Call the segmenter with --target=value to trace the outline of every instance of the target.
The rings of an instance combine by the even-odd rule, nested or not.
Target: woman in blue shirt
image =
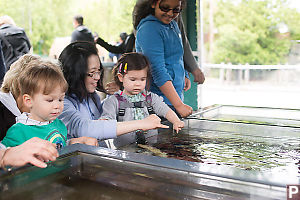
[[[145,8],[141,9],[143,12],[137,14],[136,18],[139,23],[137,28],[136,47],[137,52],[141,52],[148,57],[151,63],[152,82],[150,90],[155,93],[163,97],[165,102],[172,108],[182,117],[188,117],[192,112],[192,108],[189,106],[183,103],[183,90],[187,90],[190,83],[188,75],[184,68],[183,61],[183,48],[181,34],[177,24],[174,20],[179,14],[182,9],[183,0],[149,0],[149,1]]]

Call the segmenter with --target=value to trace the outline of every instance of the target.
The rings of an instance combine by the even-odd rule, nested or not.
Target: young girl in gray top
[[[150,64],[146,57],[139,53],[127,53],[122,55],[115,67],[114,66],[113,73],[114,79],[116,83],[121,89],[121,90],[105,99],[103,103],[103,112],[101,116],[102,119],[117,119],[118,121],[141,120],[153,113],[165,118],[173,124],[173,129],[177,132],[185,125],[177,116],[173,110],[168,107],[163,101],[163,98],[155,94],[145,90],[146,84],[149,85],[150,75]],[[145,135],[143,131],[139,130],[128,134],[120,136],[114,139],[114,145],[118,147],[135,142],[145,144],[147,138],[156,134],[150,131]]]

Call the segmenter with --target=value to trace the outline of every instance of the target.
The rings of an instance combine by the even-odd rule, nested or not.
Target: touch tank
[[[50,164],[48,168],[44,169],[28,166],[14,170],[10,173],[2,172],[0,179],[1,199],[256,199],[286,199],[286,184],[300,184],[299,154],[300,150],[300,122],[297,110],[277,109],[271,111],[267,108],[243,107],[216,105],[195,114],[185,120],[186,127],[178,134],[173,133],[171,129],[160,129],[157,137],[149,139],[146,145],[131,144],[118,150],[99,148],[79,144],[68,146],[60,152],[61,156],[58,160]]]

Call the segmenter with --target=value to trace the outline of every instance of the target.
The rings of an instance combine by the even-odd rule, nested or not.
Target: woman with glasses
[[[102,140],[112,138],[116,138],[117,136],[137,130],[146,130],[158,128],[167,128],[167,126],[162,125],[159,118],[155,115],[152,115],[138,122],[134,121],[118,122],[115,120],[99,120],[102,113],[102,106],[100,98],[96,93],[96,89],[104,92],[102,81],[103,81],[103,67],[100,61],[95,44],[88,42],[79,42],[79,41],[70,44],[63,50],[59,57],[64,75],[69,87],[64,100],[64,109],[62,113],[59,117],[64,123],[68,130],[68,138],[86,136],[93,137]],[[105,142],[100,142],[99,146],[106,146]]]
[[[163,97],[165,102],[182,117],[188,117],[192,112],[192,108],[189,106],[183,103],[183,90],[188,90],[190,86],[190,82],[187,71],[184,70],[183,57],[184,52],[182,42],[181,33],[174,19],[178,16],[182,9],[183,4],[185,3],[184,0],[149,0],[147,4],[141,5],[137,4],[136,6],[144,6],[143,10],[138,8],[139,12],[135,13],[135,22],[138,23],[137,29],[136,42],[135,44],[137,52],[141,52],[148,57],[151,63],[151,71],[153,79],[151,85],[150,90],[155,93]]]

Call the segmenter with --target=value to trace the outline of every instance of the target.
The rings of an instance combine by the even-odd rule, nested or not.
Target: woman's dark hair
[[[151,75],[150,70],[150,63],[146,56],[142,55],[144,54],[133,52],[129,53],[126,53],[122,55],[119,59],[112,72],[115,83],[119,86],[122,91],[123,89],[123,85],[120,81],[118,77],[118,75],[119,73],[123,75],[124,75],[129,71],[136,70],[140,70],[147,69],[147,83],[146,90],[148,90],[150,86]]]
[[[66,80],[69,85],[68,91],[65,93],[68,95],[75,94],[79,99],[81,103],[88,95],[88,92],[85,85],[85,78],[87,77],[88,67],[88,59],[91,55],[95,55],[99,57],[98,54],[97,49],[94,43],[83,41],[78,41],[70,44],[66,47],[64,49],[60,55],[58,60],[60,61],[63,73]],[[97,90],[102,91],[100,92],[105,92],[103,85],[103,74],[102,72],[97,85]],[[102,71],[103,67],[99,58],[100,66],[100,71]]]
[[[134,7],[132,15],[133,24],[135,31],[137,28],[137,27],[141,20],[151,14],[154,15],[155,15],[155,11],[153,7],[152,9],[152,5],[159,1],[160,0],[137,0],[137,2],[135,6]],[[178,0],[182,2],[181,8],[182,6],[182,9],[185,5],[185,0]],[[161,0],[162,3],[165,0]]]

